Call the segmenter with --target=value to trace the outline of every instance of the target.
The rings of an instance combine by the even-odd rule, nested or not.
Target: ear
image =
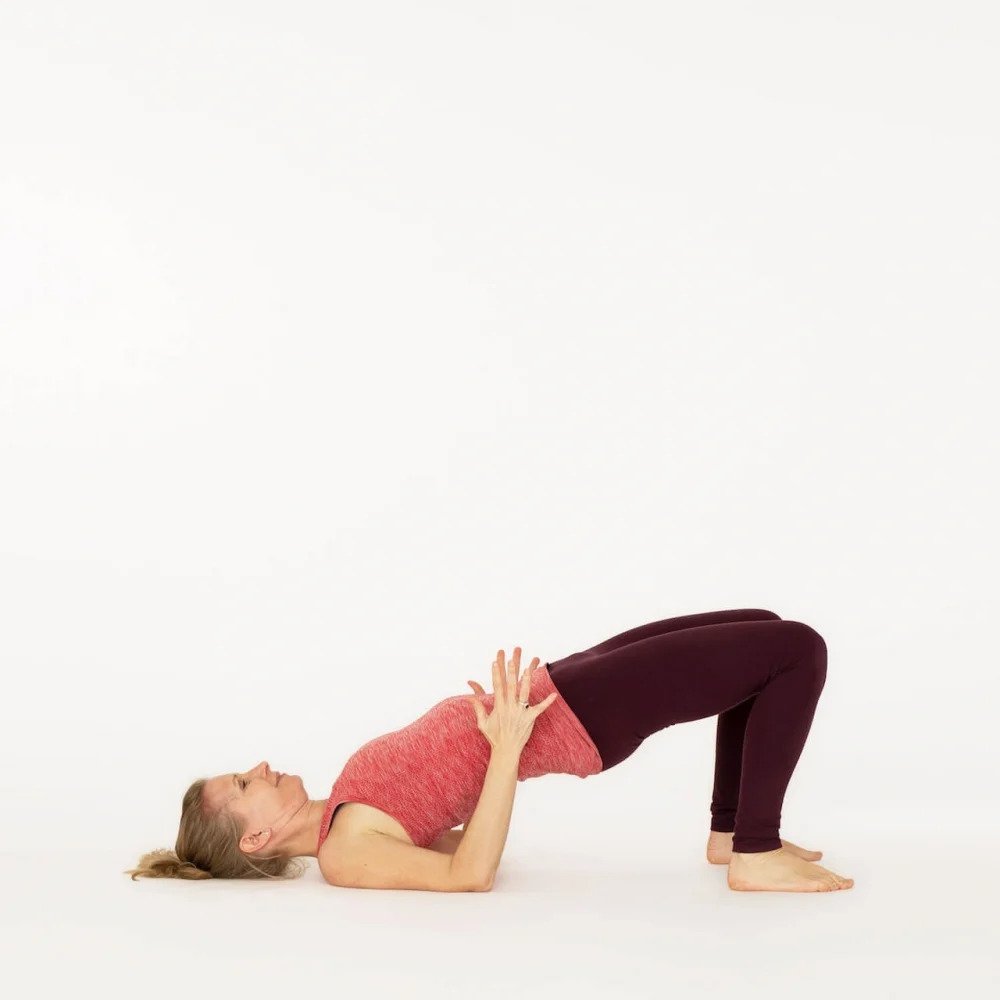
[[[240,848],[245,853],[254,854],[264,848],[271,838],[271,830],[268,828],[261,831],[251,834],[244,835],[240,841]]]

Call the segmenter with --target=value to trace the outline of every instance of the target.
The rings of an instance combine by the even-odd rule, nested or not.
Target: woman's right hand
[[[487,694],[479,684],[471,680],[467,682],[478,694],[466,696],[473,706],[477,716],[478,726],[494,750],[520,755],[531,734],[536,718],[551,705],[558,696],[558,692],[552,692],[547,698],[535,705],[525,708],[520,703],[529,701],[533,671],[540,661],[538,657],[534,658],[523,676],[519,678],[521,647],[514,647],[514,654],[509,664],[505,664],[505,650],[499,650],[493,663],[494,709],[488,716],[479,698]]]

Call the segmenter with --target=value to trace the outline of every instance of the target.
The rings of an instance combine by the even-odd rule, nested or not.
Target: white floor
[[[964,1000],[999,995],[997,829],[972,829],[967,835],[934,830],[839,834],[836,850],[811,841],[802,845],[828,851],[821,863],[856,879],[854,888],[829,894],[739,893],[727,890],[724,868],[704,861],[704,842],[658,844],[645,832],[616,859],[604,858],[591,843],[564,849],[519,845],[508,850],[492,894],[462,894],[338,889],[324,884],[314,863],[300,881],[290,883],[133,881],[119,871],[133,862],[128,854],[3,856],[2,963],[5,995],[13,997],[96,996],[201,997],[221,988],[238,997],[271,997],[322,990],[324,996],[516,997],[550,995],[653,997],[838,997],[856,992],[886,997],[939,996]]]

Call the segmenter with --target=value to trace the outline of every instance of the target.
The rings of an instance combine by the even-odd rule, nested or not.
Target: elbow
[[[459,876],[457,879],[457,884],[459,891],[468,892],[487,892],[492,890],[494,881],[493,876],[486,879],[479,876]]]
[[[450,858],[450,868],[451,878],[456,891],[463,892],[476,892],[483,891],[486,884],[492,882],[492,878],[486,878],[486,872],[474,868],[461,856],[463,852],[458,850]]]

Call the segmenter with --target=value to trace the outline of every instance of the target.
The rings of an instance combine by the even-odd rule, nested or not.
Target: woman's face
[[[272,831],[269,839],[273,844],[276,836],[280,840],[282,830],[294,814],[309,800],[300,776],[273,771],[265,759],[248,771],[218,775],[208,780],[206,791],[211,808],[228,807],[229,811],[240,820],[246,835],[266,830]]]

